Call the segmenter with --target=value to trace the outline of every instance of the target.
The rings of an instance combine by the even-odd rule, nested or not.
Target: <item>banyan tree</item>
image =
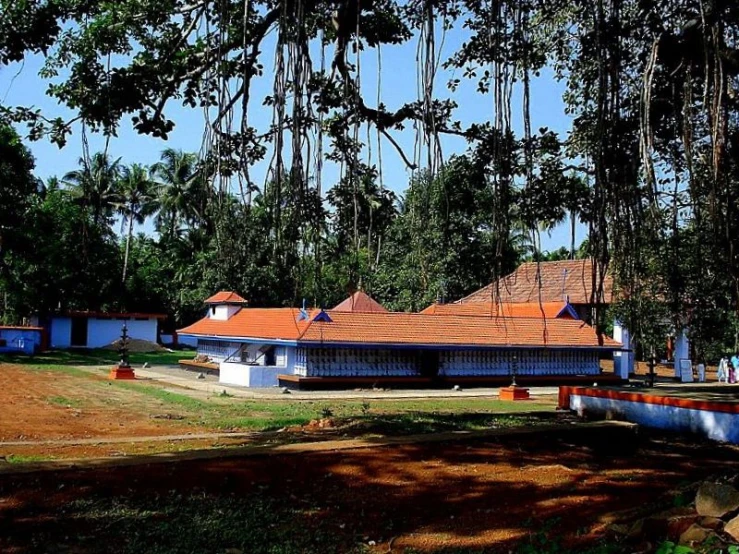
[[[114,136],[119,125],[132,125],[138,132],[166,139],[176,123],[170,115],[175,105],[201,111],[203,118],[201,166],[211,185],[211,201],[216,207],[227,191],[236,191],[247,210],[256,190],[264,193],[273,216],[276,241],[292,239],[308,250],[321,222],[312,206],[324,196],[324,164],[336,166],[343,183],[354,189],[355,207],[368,172],[382,180],[383,161],[394,155],[411,171],[430,176],[443,172],[450,153],[443,148],[448,135],[462,139],[490,193],[490,203],[477,207],[491,214],[498,245],[489,265],[491,281],[501,274],[504,248],[510,234],[521,227],[535,239],[541,227],[558,223],[567,211],[587,225],[596,304],[605,274],[612,271],[628,305],[624,318],[643,307],[642,299],[663,298],[680,317],[692,317],[700,294],[691,283],[728,282],[734,307],[739,297],[739,4],[730,0],[247,0],[124,0],[117,2],[78,0],[4,1],[0,29],[0,62],[7,65],[39,52],[47,56],[41,76],[50,81],[48,93],[77,114],[69,121],[23,106],[2,106],[4,119],[28,124],[32,139],[47,137],[62,145],[74,129]],[[572,122],[567,135],[536,127],[530,89],[542,71],[566,83],[563,105]],[[407,80],[415,98],[401,104],[383,85],[383,70],[409,43],[415,50],[416,74]],[[457,90],[472,85],[479,95],[478,121],[462,123],[458,117]],[[254,118],[255,110],[272,112],[269,118]],[[367,80],[367,66],[377,75]]]

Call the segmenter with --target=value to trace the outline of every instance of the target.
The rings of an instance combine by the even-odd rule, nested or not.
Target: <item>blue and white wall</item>
[[[127,326],[129,337],[157,343],[158,322],[157,318],[111,318],[87,317],[87,348],[98,348],[106,346],[120,338],[123,324]],[[63,349],[71,347],[72,317],[55,317],[51,319],[50,338],[50,347]]]
[[[219,383],[251,387],[267,387],[278,386],[278,374],[292,374],[295,355],[295,346],[239,342],[227,340],[209,339],[200,338],[197,342],[197,349],[198,355],[206,356],[212,361],[219,364]],[[268,360],[264,350],[270,347],[274,349],[274,365],[266,365]]]
[[[129,337],[157,343],[157,335],[158,321],[156,318],[142,319],[110,319],[88,318],[88,348],[96,348],[106,346],[120,338],[122,326],[125,322],[127,326]]]
[[[565,349],[561,350],[515,350],[516,362],[513,361],[513,350],[442,350],[439,354],[439,376],[499,376],[510,375],[514,370],[519,375],[598,375],[600,371],[598,351]],[[294,369],[296,375],[313,377],[398,376],[419,376],[417,352],[411,350],[331,348],[297,348],[297,359]]]
[[[41,347],[42,339],[42,331],[39,329],[33,329],[18,327],[0,327],[0,338],[4,342],[5,346],[0,345],[0,353],[15,353],[20,352],[31,355]]]
[[[537,349],[515,351],[515,363],[513,357],[514,352],[509,350],[485,351],[446,351],[441,354],[440,375],[455,376],[470,376],[509,375],[514,372],[518,375],[596,375],[600,373],[600,368],[598,352],[572,349],[564,350],[554,350]]]
[[[568,398],[567,408],[580,414],[584,413],[617,416],[631,422],[654,428],[698,434],[717,441],[739,444],[739,407],[722,402],[705,402],[605,389],[600,390],[575,387],[560,387],[560,403],[564,402],[562,390]]]

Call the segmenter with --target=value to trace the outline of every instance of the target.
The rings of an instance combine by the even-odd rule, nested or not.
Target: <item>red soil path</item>
[[[44,439],[66,439],[96,437],[150,436],[205,431],[193,426],[179,425],[175,422],[153,419],[152,415],[162,411],[157,401],[109,385],[107,379],[91,375],[84,379],[60,372],[33,370],[26,367],[2,363],[0,367],[0,374],[3,384],[0,388],[0,442],[21,440],[30,441]],[[115,400],[124,397],[127,401],[119,403]],[[71,400],[71,405],[64,405],[65,400]],[[140,397],[138,403],[131,398]]]
[[[568,435],[448,443],[371,448],[361,450],[220,460],[205,460],[146,466],[2,476],[0,486],[0,552],[15,553],[31,551],[31,538],[38,533],[73,542],[75,534],[90,534],[89,524],[75,519],[64,510],[67,503],[80,499],[143,497],[159,494],[235,495],[246,503],[252,498],[267,498],[306,510],[296,510],[292,525],[315,525],[345,538],[348,546],[356,540],[374,541],[373,553],[401,553],[411,548],[426,552],[451,547],[508,552],[547,522],[559,520],[552,531],[571,546],[603,535],[611,512],[642,507],[658,510],[655,500],[673,487],[736,468],[737,448],[673,437],[644,437],[639,451],[619,457],[592,446],[613,447],[612,437],[576,439]],[[71,550],[79,553],[98,552],[90,546]],[[223,552],[226,545],[213,545],[213,552]],[[110,544],[103,535],[97,544]]]

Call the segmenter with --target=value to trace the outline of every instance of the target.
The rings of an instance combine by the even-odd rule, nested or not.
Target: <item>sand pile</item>
[[[134,353],[164,352],[169,350],[156,343],[142,339],[130,338],[128,341],[128,352]],[[119,351],[121,340],[117,339],[103,348],[108,350]]]

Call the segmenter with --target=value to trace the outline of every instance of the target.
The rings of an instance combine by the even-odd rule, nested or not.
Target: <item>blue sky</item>
[[[185,108],[175,102],[170,103],[168,115],[177,125],[166,141],[138,134],[131,128],[130,119],[123,120],[117,136],[112,138],[108,148],[109,154],[127,164],[134,163],[152,164],[158,160],[160,152],[167,147],[197,152],[201,149],[204,124],[203,110]],[[23,64],[16,64],[0,69],[0,103],[9,106],[23,105],[39,108],[47,116],[70,118],[75,114],[44,94],[49,84],[37,75],[45,60],[39,55],[27,58]],[[389,109],[394,110],[404,103],[417,100],[417,39],[403,45],[382,48],[380,99]],[[549,71],[543,71],[540,77],[533,79],[531,90],[532,128],[547,127],[565,136],[572,121],[565,113],[562,98],[565,83],[557,82]],[[40,177],[60,176],[77,167],[77,161],[83,154],[81,129],[78,125],[63,150],[45,140],[28,144],[36,159],[36,173]],[[453,95],[446,90],[446,83],[453,73],[440,71],[435,84],[437,97],[452,97],[459,105],[456,115],[463,125],[494,119],[492,95],[483,96],[475,91],[476,82],[464,82]],[[249,118],[252,125],[263,129],[270,125],[272,110],[261,105],[261,99],[272,91],[271,53],[275,50],[272,36],[265,41],[262,50],[265,54],[265,76],[254,80]],[[400,194],[407,186],[411,173],[389,143],[384,138],[381,142],[383,185]],[[368,105],[375,106],[378,95],[378,58],[376,49],[367,49],[361,56],[361,89]],[[551,250],[570,244],[570,228],[567,222],[549,234],[541,234],[542,249]],[[445,158],[465,152],[468,146],[462,138],[444,136],[442,143]],[[410,127],[394,136],[409,157],[413,156],[416,133]],[[446,37],[441,58],[445,59],[465,38],[464,33],[455,31]],[[364,153],[370,163],[378,164],[378,147],[375,129],[369,129],[369,147]],[[329,163],[324,166],[323,188],[325,192],[339,177],[339,168]],[[268,161],[254,167],[251,176],[259,186],[264,182]],[[91,153],[105,148],[105,138],[87,133]],[[520,104],[514,95],[513,125],[516,132],[521,133],[522,129]],[[579,224],[577,232],[578,244],[585,236],[585,228]],[[316,67],[320,60],[320,52],[314,48],[313,56]],[[368,141],[367,128],[361,128],[360,139]],[[327,66],[331,54],[327,51]]]

